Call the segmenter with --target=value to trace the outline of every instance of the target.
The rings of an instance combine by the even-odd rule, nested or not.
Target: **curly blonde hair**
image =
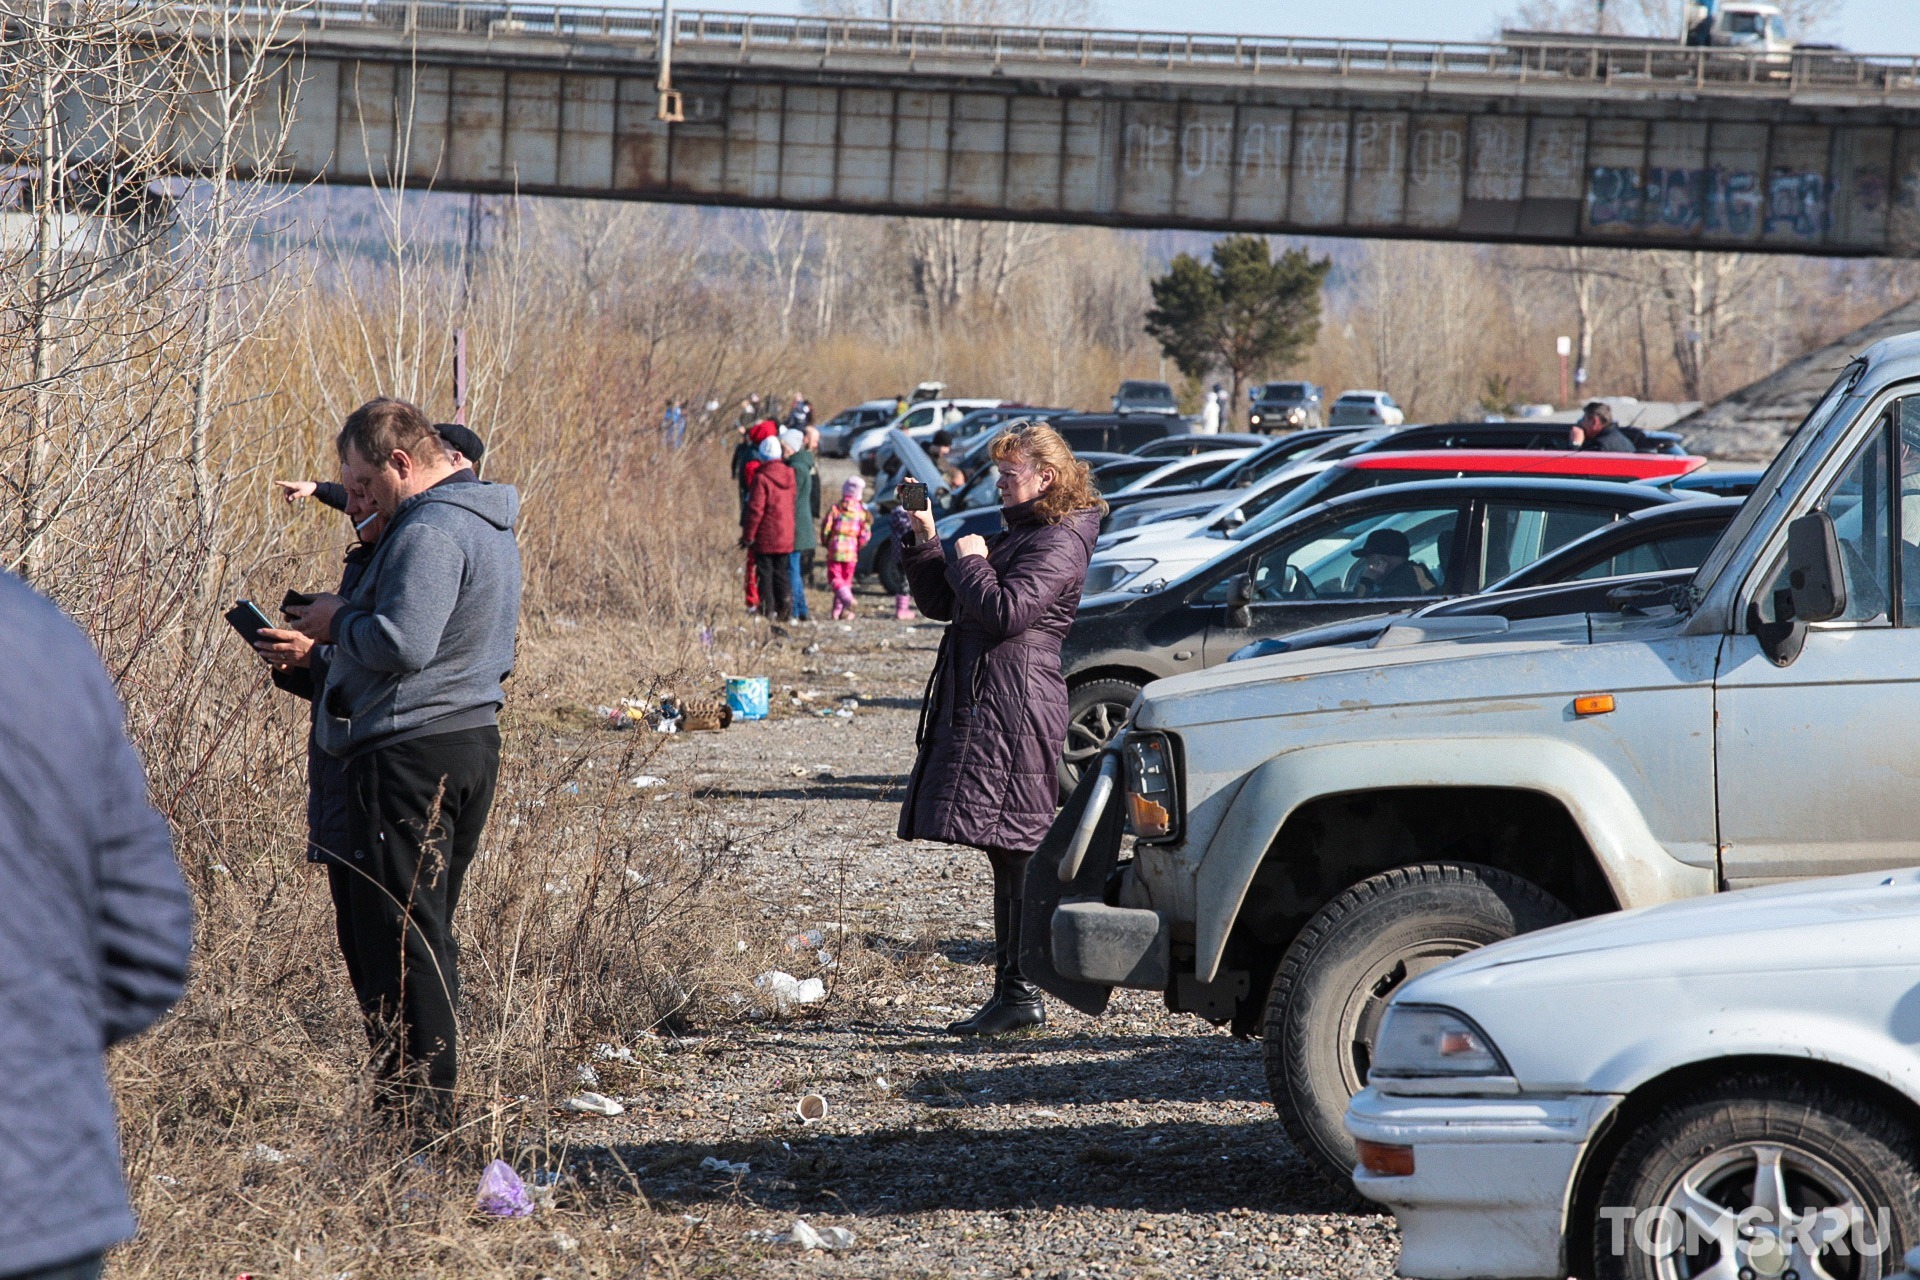
[[[1077,458],[1057,431],[1041,422],[1017,421],[1008,425],[992,442],[988,453],[997,466],[1016,457],[1037,467],[1052,470],[1055,482],[1033,503],[1035,514],[1046,523],[1055,524],[1072,512],[1092,509],[1106,515],[1107,505],[1094,484],[1089,466]]]

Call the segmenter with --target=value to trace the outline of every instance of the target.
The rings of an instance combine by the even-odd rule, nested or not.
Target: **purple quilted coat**
[[[1060,665],[1062,643],[1074,619],[1100,522],[1096,510],[1078,511],[1048,525],[1023,503],[1003,510],[1007,530],[989,538],[987,557],[949,557],[938,542],[903,547],[902,561],[915,602],[926,617],[949,622],[923,708],[918,752],[898,828],[898,836],[1029,854],[1037,848],[1054,818],[1057,795],[1056,769],[1068,736],[1068,696]]]

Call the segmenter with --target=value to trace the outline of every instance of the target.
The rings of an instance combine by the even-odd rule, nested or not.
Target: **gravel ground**
[[[637,1048],[633,1062],[593,1063],[600,1091],[626,1100],[625,1115],[576,1121],[572,1167],[579,1182],[607,1184],[609,1206],[637,1189],[654,1209],[685,1215],[685,1249],[724,1274],[886,1276],[1390,1276],[1398,1250],[1392,1217],[1344,1213],[1293,1152],[1266,1100],[1258,1047],[1166,1010],[1154,993],[1122,992],[1099,1020],[1051,1004],[1045,1029],[983,1044],[945,1036],[942,1026],[977,1005],[988,985],[990,882],[984,859],[963,849],[897,842],[892,834],[921,691],[940,634],[937,624],[895,622],[889,602],[868,594],[857,622],[795,625],[766,658],[791,662],[776,684],[774,719],[673,738],[651,765],[679,793],[716,805],[751,843],[749,904],[734,945],[803,979],[821,978],[827,999],[778,1011],[749,989],[737,1019]],[[813,1253],[771,1238],[796,1220],[854,1232],[851,1248]],[[827,1099],[826,1118],[803,1125],[793,1108],[807,1092]],[[722,629],[717,656],[749,634]],[[833,714],[850,693],[860,701],[852,717]],[[709,1158],[745,1169],[703,1168]]]

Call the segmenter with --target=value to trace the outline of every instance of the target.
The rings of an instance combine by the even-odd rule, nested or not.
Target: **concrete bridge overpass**
[[[280,92],[292,98],[294,127],[279,167],[292,179],[430,185],[437,189],[1148,227],[1860,255],[1920,252],[1920,59],[1806,51],[1781,62],[1732,50],[1555,39],[1496,45],[1371,42],[903,23],[679,11],[672,16],[672,83],[685,102],[680,122],[655,118],[663,18],[657,10],[364,0],[316,0],[295,12]]]

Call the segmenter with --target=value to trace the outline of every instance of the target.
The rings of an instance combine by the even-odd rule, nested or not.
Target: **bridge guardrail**
[[[1826,49],[1779,54],[1650,42],[1584,41],[1578,35],[1488,43],[1379,41],[782,16],[684,9],[674,14],[674,44],[678,56],[695,60],[748,60],[757,54],[849,55],[1070,66],[1209,70],[1249,75],[1300,73],[1358,79],[1381,76],[1461,79],[1513,83],[1555,81],[1785,95],[1819,89],[1906,95],[1920,93],[1920,55],[1869,55]],[[611,38],[658,44],[661,24],[659,10],[510,3],[417,2],[413,0],[306,0],[283,19],[288,30],[361,30],[509,37]],[[228,12],[260,11],[258,0],[235,0]],[[181,5],[188,12],[211,6]]]

